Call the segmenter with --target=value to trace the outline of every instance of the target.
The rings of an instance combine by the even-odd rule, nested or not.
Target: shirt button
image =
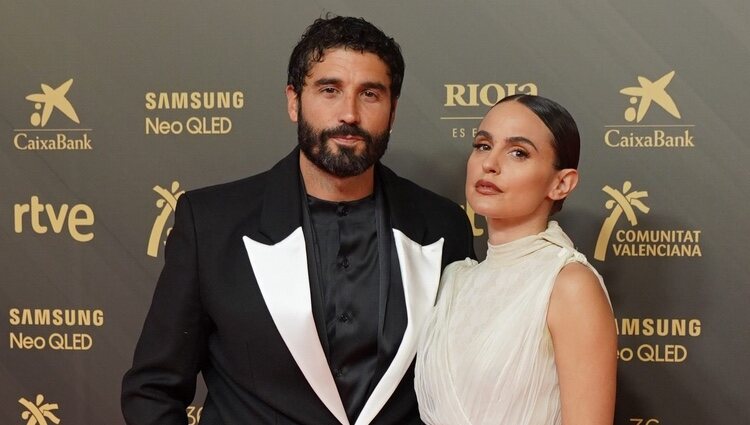
[[[338,318],[339,321],[345,323],[351,320],[351,316],[347,313],[342,313]]]
[[[339,204],[337,207],[337,215],[340,216],[345,216],[347,215],[349,211],[349,207],[348,206],[343,204]]]
[[[345,269],[349,267],[350,264],[348,258],[346,257],[344,257],[340,259],[339,264],[340,267]]]
[[[333,368],[332,370],[334,377],[338,377],[336,378],[343,376],[344,373],[342,369],[338,368]]]

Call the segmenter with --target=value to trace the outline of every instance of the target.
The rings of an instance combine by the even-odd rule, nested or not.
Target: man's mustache
[[[356,125],[346,124],[342,124],[336,127],[328,129],[322,131],[320,135],[321,140],[326,140],[333,137],[342,137],[351,136],[360,137],[365,140],[366,143],[370,144],[372,141],[372,135],[360,127]]]

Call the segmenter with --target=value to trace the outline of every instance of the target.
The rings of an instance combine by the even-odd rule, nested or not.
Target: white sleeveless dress
[[[481,263],[468,259],[450,264],[443,273],[438,301],[430,319],[424,330],[416,359],[415,386],[422,421],[429,425],[551,425],[561,423],[560,395],[552,342],[546,321],[549,300],[555,279],[563,266],[574,261],[587,265],[596,275],[604,288],[601,277],[578,251],[556,222],[550,221],[545,232],[500,245],[489,245],[486,260]]]

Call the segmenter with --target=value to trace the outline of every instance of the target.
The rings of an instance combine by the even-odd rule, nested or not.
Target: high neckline
[[[539,233],[527,236],[502,244],[494,244],[488,243],[486,262],[490,264],[505,265],[517,262],[528,255],[552,244],[567,248],[573,248],[573,244],[567,236],[562,230],[556,221],[549,221],[546,229]]]

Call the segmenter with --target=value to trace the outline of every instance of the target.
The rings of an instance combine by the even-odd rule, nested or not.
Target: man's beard
[[[379,160],[386,151],[390,134],[390,129],[386,129],[383,133],[374,135],[357,126],[344,123],[339,126],[316,132],[303,117],[301,109],[298,109],[298,143],[305,156],[318,167],[327,172],[338,177],[350,177],[360,175]],[[345,136],[355,136],[363,139],[365,145],[362,153],[358,154],[355,147],[337,146],[338,152],[333,152],[327,141],[333,137],[343,137]]]

